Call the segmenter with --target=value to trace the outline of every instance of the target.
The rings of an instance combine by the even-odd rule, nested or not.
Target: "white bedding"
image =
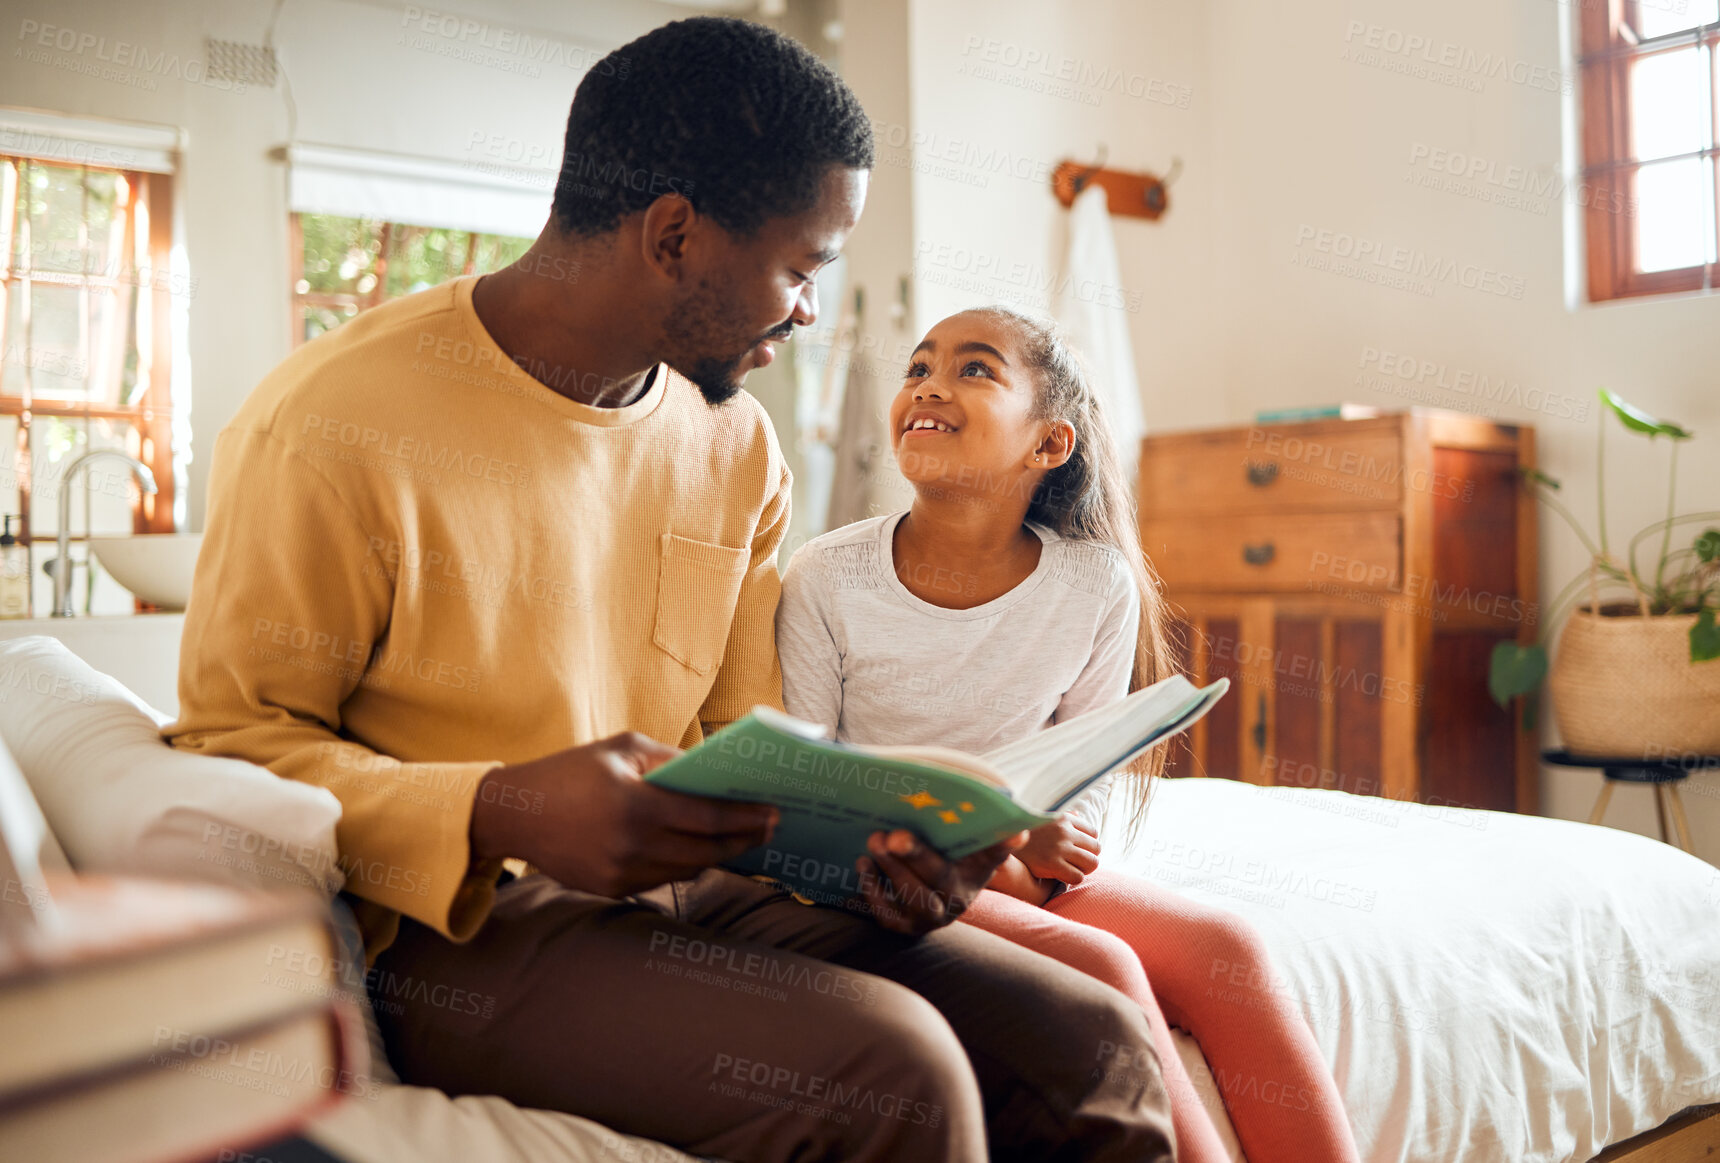
[[[1528,1163],[1589,1159],[1606,1146],[1652,1128],[1688,1105],[1720,1101],[1720,870],[1667,845],[1622,831],[1536,817],[1422,807],[1318,790],[1258,788],[1225,780],[1168,780],[1157,789],[1147,823],[1130,851],[1106,850],[1111,864],[1252,920],[1273,952],[1285,988],[1299,1000],[1339,1084],[1363,1158],[1371,1163]]]

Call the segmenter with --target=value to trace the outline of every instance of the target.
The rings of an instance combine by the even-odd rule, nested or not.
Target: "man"
[[[770,836],[775,809],[681,796],[642,783],[641,774],[759,703],[781,704],[772,626],[790,480],[768,421],[739,383],[816,311],[812,280],[857,223],[873,158],[869,126],[853,94],[805,49],[759,25],[700,18],[661,27],[599,62],[577,90],[551,223],[515,266],[378,307],[294,354],[265,380],[217,442],[208,528],[185,633],[175,746],[252,760],[340,796],[342,865],[374,968],[371,986],[392,1062],[407,1081],[566,1111],[724,1159],[980,1160],[990,1158],[1168,1159],[1167,1108],[1142,1014],[1093,980],[952,920],[992,874],[1008,843],[951,866],[905,833],[874,837],[867,917],[802,906],[785,892],[711,867]],[[527,862],[531,876],[503,875],[504,858]]]

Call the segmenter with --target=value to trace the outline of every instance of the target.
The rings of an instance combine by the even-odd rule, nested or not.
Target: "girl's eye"
[[[909,379],[922,378],[929,373],[927,366],[924,362],[918,361],[910,364],[905,373],[905,378]]]
[[[962,371],[962,375],[967,376],[977,368],[979,374],[987,377],[991,377],[991,370],[987,364],[979,360],[973,360],[964,365]]]

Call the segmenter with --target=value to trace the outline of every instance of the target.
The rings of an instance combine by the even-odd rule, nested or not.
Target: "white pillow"
[[[90,667],[55,638],[36,636],[0,641],[0,733],[30,785],[53,832],[78,870],[188,877],[267,887],[310,886],[332,895],[344,881],[337,863],[335,828],[341,813],[339,801],[328,790],[281,778],[249,762],[175,751],[160,737],[159,728],[169,720],[114,679]]]

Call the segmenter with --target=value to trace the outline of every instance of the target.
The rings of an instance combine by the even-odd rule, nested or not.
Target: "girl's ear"
[[[1076,440],[1074,425],[1065,420],[1057,420],[1048,425],[1048,431],[1034,451],[1033,468],[1054,469],[1065,463],[1073,453]]]

